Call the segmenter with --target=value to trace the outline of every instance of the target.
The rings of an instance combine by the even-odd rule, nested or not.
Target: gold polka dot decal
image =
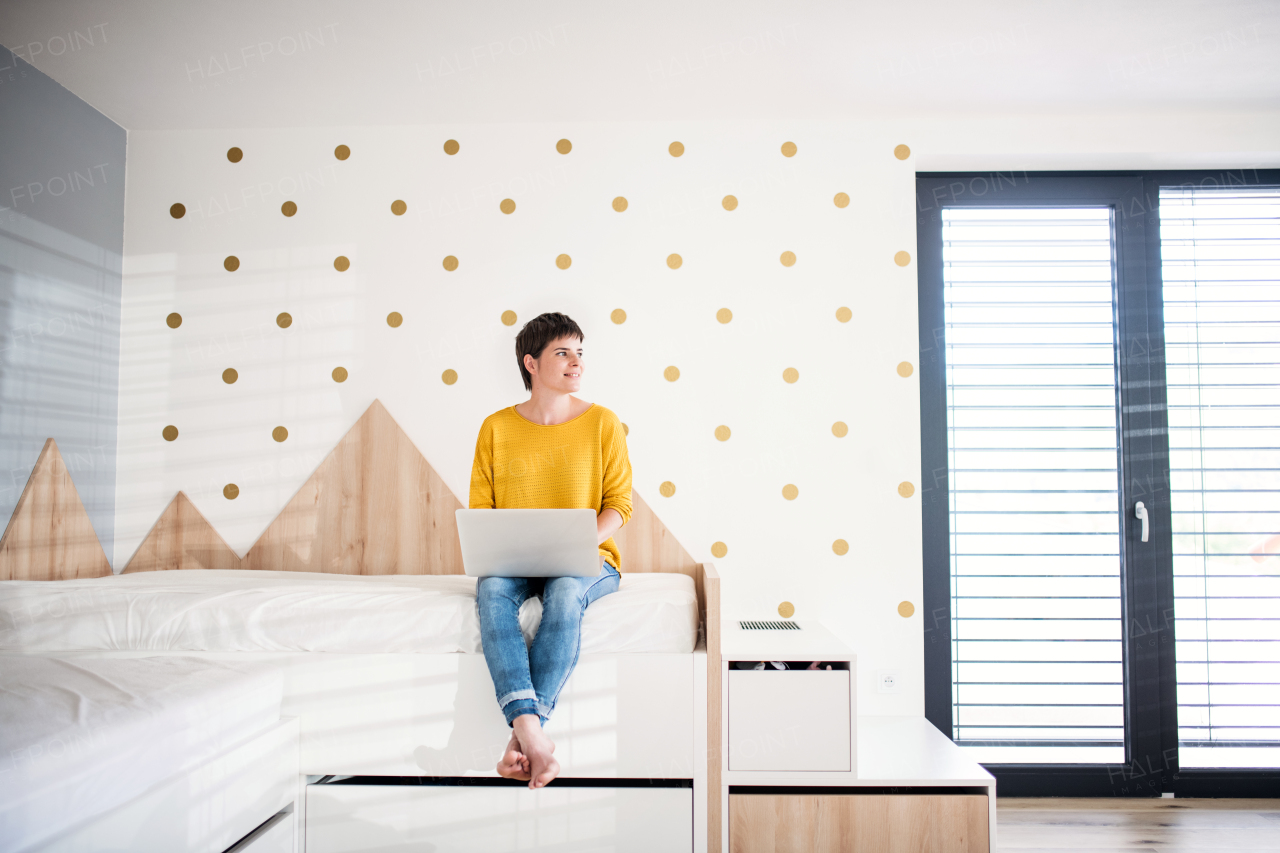
[[[726,324],[732,321],[733,317],[733,314],[731,310],[727,308],[722,308],[717,311],[716,316],[717,321],[722,324]]]
[[[224,383],[229,384],[234,384],[238,378],[238,372],[233,368],[228,368],[223,371],[222,376]]]
[[[909,618],[915,613],[915,606],[909,601],[901,601],[897,607],[897,611],[900,616],[904,618]]]
[[[683,261],[681,255],[673,253],[667,257],[666,262],[669,268],[673,270],[678,269],[682,266]]]
[[[615,324],[622,325],[627,319],[627,313],[621,308],[612,310],[610,317],[611,321]]]
[[[176,329],[181,326],[183,319],[181,315],[175,312],[176,313],[170,313],[166,318],[166,323],[169,328]]]
[[[897,491],[900,496],[904,498],[909,498],[913,496],[915,489],[912,483],[905,481],[898,485]]]
[[[563,155],[567,155],[572,149],[572,144],[570,140],[566,139],[560,139],[556,144],[556,148],[557,152]]]
[[[680,141],[674,141],[669,146],[668,150],[670,155],[677,158],[683,155],[685,151],[685,146]]]
[[[345,256],[339,256],[334,259],[333,265],[335,269],[340,272],[344,272],[350,268],[350,260]]]
[[[847,207],[850,202],[850,198],[848,194],[843,192],[839,192],[834,197],[833,201],[836,207],[842,209]]]
[[[617,212],[625,212],[628,207],[628,202],[626,198],[621,196],[613,198],[612,205],[613,210]]]
[[[223,267],[229,272],[233,272],[239,269],[240,263],[239,259],[235,256],[227,256],[224,260]]]
[[[795,500],[798,496],[798,488],[792,484],[786,484],[782,490],[782,495],[787,501]]]
[[[898,251],[894,256],[894,263],[901,267],[904,267],[910,264],[911,260],[911,255],[906,251]]]
[[[177,219],[181,219],[185,214],[186,210],[184,205],[180,203],[175,203],[170,207],[169,211],[172,218]]]
[[[402,315],[398,312],[392,312],[387,315],[386,322],[392,328],[397,328],[402,325],[403,319]]]
[[[676,366],[672,365],[665,369],[663,374],[665,379],[670,382],[674,382],[678,380],[680,376],[680,371]]]
[[[348,377],[348,373],[347,368],[340,366],[334,368],[331,374],[333,381],[340,383],[345,382]]]
[[[790,251],[784,251],[780,256],[780,262],[785,267],[792,267],[796,262],[796,255]]]
[[[849,546],[846,540],[838,539],[832,543],[832,549],[835,554],[839,556],[843,556],[847,554],[849,549]]]
[[[725,425],[716,426],[714,433],[717,440],[723,442],[728,440],[731,436],[731,431],[729,427]]]
[[[676,493],[676,485],[670,481],[665,481],[659,485],[659,492],[661,496],[670,498]]]
[[[910,362],[904,361],[898,364],[896,370],[897,374],[901,377],[906,378],[910,377],[913,373],[914,367]]]
[[[848,435],[848,427],[846,423],[841,421],[836,421],[831,428],[832,433],[835,437],[842,438]]]
[[[835,313],[836,319],[841,323],[846,323],[850,321],[852,317],[852,312],[850,308],[846,307],[839,307]]]
[[[513,199],[508,198],[503,200],[500,204],[500,211],[505,214],[510,214],[514,212],[516,208],[516,204]]]
[[[785,157],[792,158],[797,152],[797,147],[795,143],[787,140],[781,147],[781,152]]]
[[[713,543],[710,550],[713,556],[717,558],[722,558],[726,556],[728,552],[727,544],[721,541],[718,541]]]
[[[793,384],[799,380],[799,374],[798,370],[792,367],[788,367],[783,371],[782,378],[789,384]]]
[[[451,255],[444,257],[442,264],[445,271],[455,271],[459,265],[458,257]]]
[[[230,483],[224,486],[223,493],[224,497],[229,500],[233,500],[237,498],[239,494],[239,489],[237,485],[233,483]]]
[[[500,319],[503,325],[508,326],[513,326],[518,320],[516,312],[509,310],[502,312]]]
[[[283,426],[276,426],[272,432],[272,437],[277,443],[284,442],[288,437],[288,430]]]
[[[456,383],[458,379],[458,375],[456,371],[452,369],[447,369],[441,373],[442,382],[447,385],[450,386]]]
[[[624,430],[624,436],[629,436],[629,428],[627,424],[622,422],[622,426]]]
[[[172,425],[166,425],[162,431],[162,436],[165,441],[172,442],[178,437],[179,432],[176,426]]]
[[[276,322],[278,326],[283,329],[291,327],[292,321],[292,316],[287,312],[283,312],[277,315]]]
[[[282,214],[287,217],[292,217],[297,213],[298,207],[296,203],[290,200],[283,203],[281,209]]]
[[[446,154],[451,156],[457,154],[460,149],[459,143],[456,140],[450,139],[443,144],[443,149]]]
[[[335,147],[334,154],[335,158],[341,161],[344,161],[349,158],[351,151],[347,145],[342,144]]]
[[[572,265],[572,258],[567,254],[561,254],[556,257],[555,263],[557,267],[562,270],[566,270]]]
[[[733,195],[726,195],[722,200],[722,207],[727,211],[734,211],[738,206],[738,199]]]
[[[228,160],[232,163],[237,163],[241,161],[243,157],[243,151],[238,147],[233,147],[228,150],[226,155]]]
[[[790,602],[784,601],[778,605],[777,611],[780,616],[789,619],[794,615],[795,609],[794,605]]]
[[[396,199],[398,200],[393,201],[390,209],[393,214],[399,216],[403,215],[407,210],[407,204],[402,200]]]
[[[895,157],[900,160],[905,160],[909,158],[911,154],[911,150],[906,144],[900,144],[895,147],[893,152]]]

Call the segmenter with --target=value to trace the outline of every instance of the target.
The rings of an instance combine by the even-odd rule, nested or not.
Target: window
[[[1123,762],[1123,693],[1119,553],[1117,433],[1110,208],[949,208],[942,213],[951,553],[954,739],[981,760],[992,762]]]
[[[926,695],[926,716],[996,774],[1004,794],[1148,795],[1170,791],[1193,795],[1256,794],[1259,778],[1280,787],[1280,172],[1226,173],[1006,173],[917,175]]]
[[[1180,753],[1182,767],[1280,766],[1280,193],[1273,189],[1174,188],[1160,188],[1162,274],[1168,384]]]

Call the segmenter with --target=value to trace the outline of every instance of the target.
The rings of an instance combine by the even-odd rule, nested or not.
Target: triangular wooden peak
[[[379,401],[375,400],[240,562],[243,569],[311,571],[352,574],[463,574],[454,512],[463,506]],[[633,516],[615,538],[623,557],[623,571],[681,572],[696,577],[696,563],[640,497],[633,492]]]
[[[633,510],[631,520],[615,534],[614,539],[622,556],[623,571],[678,572],[697,578],[697,563],[676,539],[637,492],[632,491]]]
[[[237,569],[241,567],[241,559],[190,501],[184,492],[179,491],[148,534],[125,569],[123,573],[189,569]]]
[[[111,576],[112,570],[54,439],[50,437],[44,445],[0,542],[0,580],[54,580]]]
[[[246,554],[241,568],[373,575],[392,574],[462,574],[462,564],[454,514],[461,504],[380,402],[375,400]]]

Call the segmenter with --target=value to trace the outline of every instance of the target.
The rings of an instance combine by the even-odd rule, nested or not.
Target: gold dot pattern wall
[[[920,505],[933,497],[920,473],[918,368],[926,363],[917,343],[914,172],[926,149],[894,123],[833,125],[790,123],[643,123],[207,131],[131,133],[122,344],[116,565],[127,560],[177,490],[183,490],[233,548],[243,553],[375,398],[381,401],[458,497],[466,501],[476,433],[484,416],[525,398],[512,343],[525,322],[545,311],[564,311],[586,330],[584,398],[609,407],[626,423],[636,489],[696,560],[716,560],[723,576],[725,613],[765,618],[789,601],[800,619],[822,619],[857,648],[868,672],[893,665],[908,674],[919,625],[896,615],[899,601],[920,602]],[[900,143],[915,149],[905,161],[894,153]]]

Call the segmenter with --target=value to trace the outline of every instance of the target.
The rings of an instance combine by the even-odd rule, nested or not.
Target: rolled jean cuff
[[[535,714],[542,718],[538,710],[538,704],[536,700],[531,698],[520,698],[512,701],[501,707],[508,726],[513,726],[515,719],[521,715],[530,714]]]

